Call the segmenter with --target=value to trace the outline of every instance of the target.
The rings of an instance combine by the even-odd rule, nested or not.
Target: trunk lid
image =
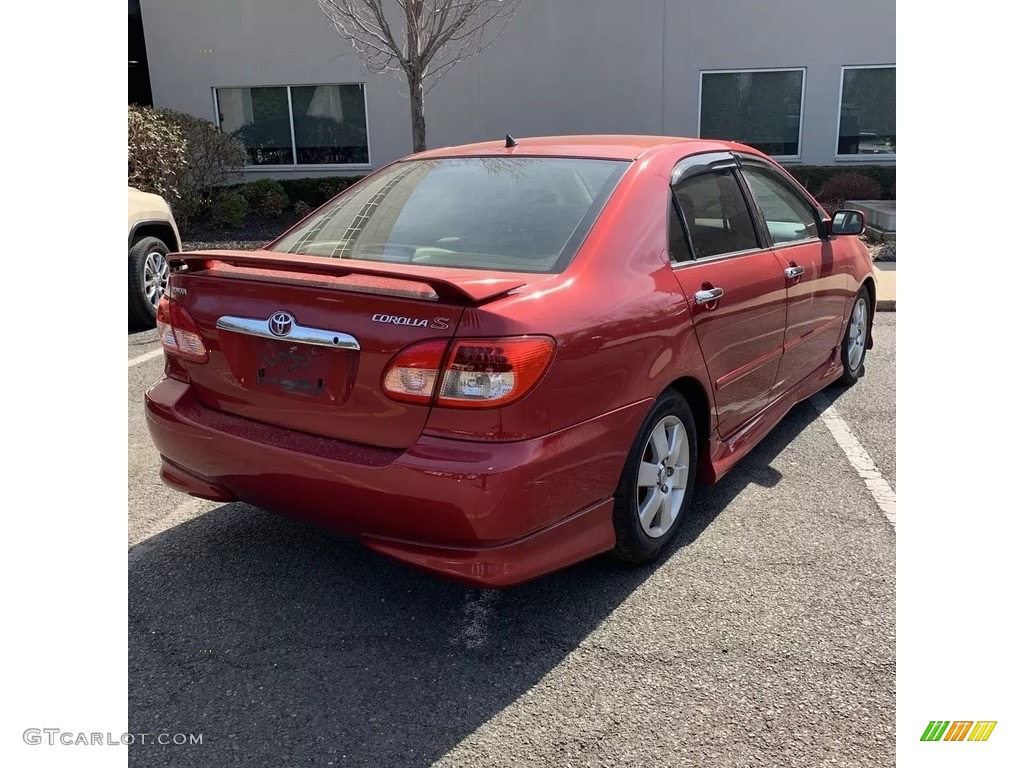
[[[421,433],[431,407],[393,401],[383,394],[380,381],[387,365],[400,350],[419,341],[453,338],[465,307],[487,301],[547,275],[504,274],[496,278],[474,270],[413,267],[261,252],[245,253],[219,251],[176,255],[171,262],[173,270],[169,283],[169,296],[191,314],[210,354],[207,364],[183,362],[197,397],[205,406],[250,419],[328,437],[382,447],[405,448],[414,443]]]

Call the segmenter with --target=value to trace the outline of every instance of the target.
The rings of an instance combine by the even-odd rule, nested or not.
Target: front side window
[[[769,155],[779,157],[798,157],[800,153],[800,131],[803,100],[803,69],[768,71],[706,72],[701,73],[700,123],[699,137],[733,141],[751,146]]]
[[[895,67],[850,67],[843,70],[842,88],[837,149],[837,157],[887,155],[894,159],[896,148],[896,78]]]
[[[677,203],[685,219],[695,257],[699,259],[759,248],[750,212],[742,193],[738,182],[732,171],[706,173],[684,180],[672,187]]]
[[[324,165],[369,164],[369,156],[366,125],[366,112],[363,85],[331,85],[231,88],[215,89],[218,123],[222,130],[238,138],[246,149],[249,166],[280,165]]]
[[[525,272],[558,272],[571,260],[629,163],[624,161],[542,157],[472,157],[401,161],[343,194],[311,220],[302,223],[270,247],[274,251],[331,257],[448,267]]]
[[[810,204],[769,171],[755,166],[746,168],[743,172],[752,193],[764,217],[773,245],[779,245],[818,237],[818,229],[816,213]]]

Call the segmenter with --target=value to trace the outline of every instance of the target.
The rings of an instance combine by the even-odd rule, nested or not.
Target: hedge
[[[318,207],[340,192],[363,178],[363,176],[348,176],[342,177],[332,176],[279,180],[285,193],[292,203],[303,201],[313,208]]]
[[[364,177],[360,176],[338,177],[331,176],[280,180],[259,179],[239,184],[224,185],[221,189],[222,194],[237,192],[250,201],[251,213],[273,217],[282,213],[285,207],[293,207],[298,203],[303,203],[311,210],[318,207]],[[284,195],[281,211],[276,208],[282,202],[277,200],[273,207],[261,204],[270,189],[275,190],[279,195],[282,190]]]
[[[855,173],[870,177],[878,182],[881,188],[881,199],[895,199],[896,165],[861,165],[853,163],[839,165],[825,166],[795,165],[785,165],[786,170],[796,178],[810,192],[814,195],[818,194],[827,180],[840,174]]]

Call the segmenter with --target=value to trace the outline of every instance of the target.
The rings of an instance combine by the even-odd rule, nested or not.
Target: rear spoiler
[[[349,275],[363,275],[407,280],[430,286],[441,300],[480,304],[508,293],[527,284],[527,280],[516,277],[498,278],[467,275],[465,270],[450,268],[427,268],[406,264],[371,264],[324,257],[278,253],[212,250],[200,252],[174,253],[168,259],[171,270],[179,270],[184,266],[190,273],[210,269],[211,261],[238,267],[268,270],[277,270],[314,275],[344,276]]]

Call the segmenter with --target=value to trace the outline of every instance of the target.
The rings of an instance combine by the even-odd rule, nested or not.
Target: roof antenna
[[[507,134],[505,138],[505,148],[510,148],[514,147],[518,145],[518,143],[512,136]]]

